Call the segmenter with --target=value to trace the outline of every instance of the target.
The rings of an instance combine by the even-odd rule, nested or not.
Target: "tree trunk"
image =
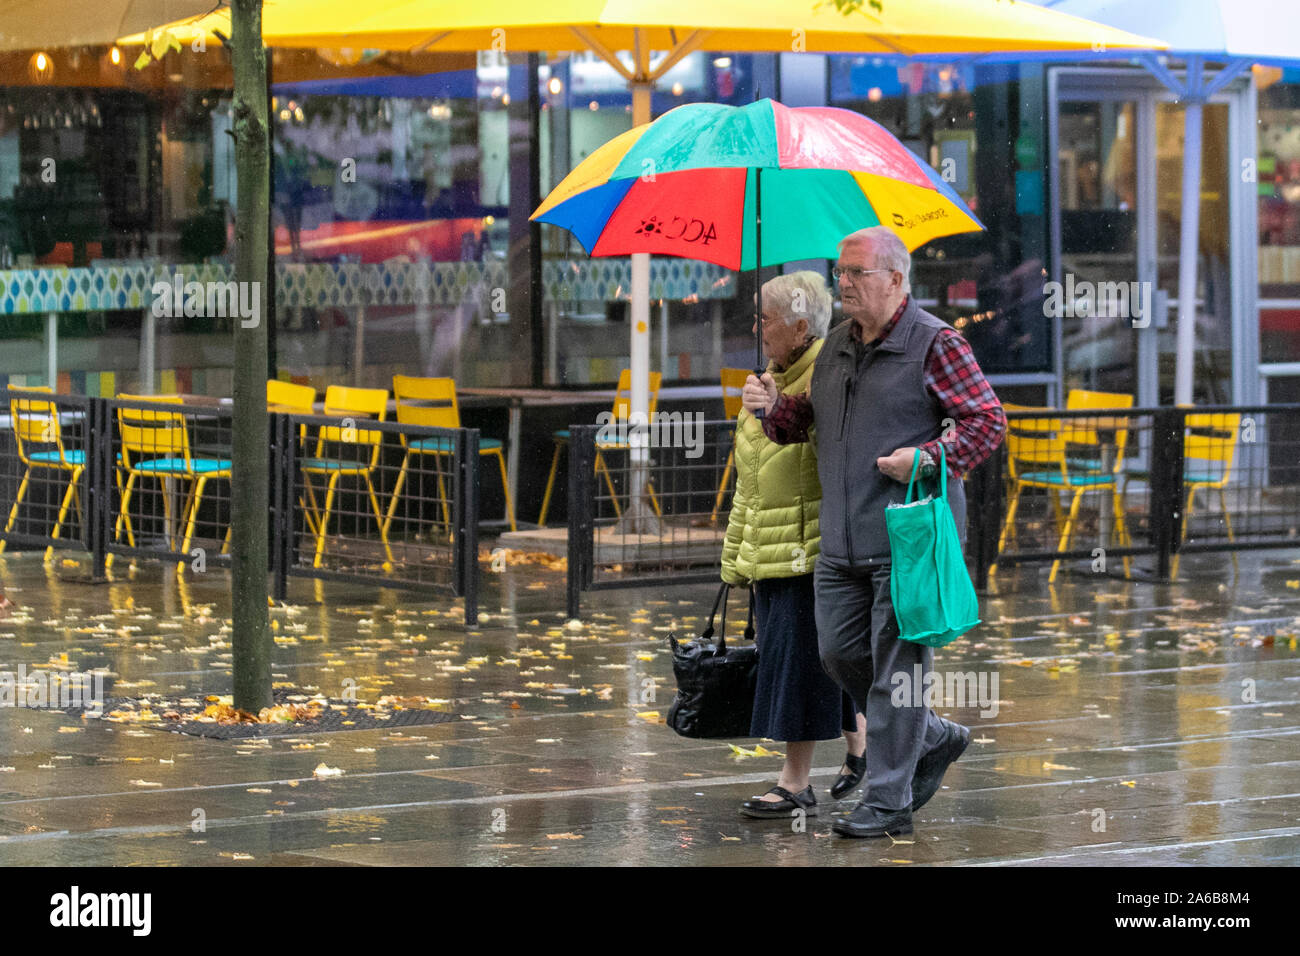
[[[234,333],[231,549],[232,553],[233,707],[254,713],[272,704],[270,662],[271,645],[268,606],[269,423],[266,403],[267,327],[274,320],[267,297],[269,202],[269,149],[266,51],[262,44],[262,0],[231,0],[234,95],[232,115],[238,187],[237,199],[235,280],[251,284],[252,299],[260,303],[256,321],[236,318]]]

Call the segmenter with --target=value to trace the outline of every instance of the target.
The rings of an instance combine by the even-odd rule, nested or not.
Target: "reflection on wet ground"
[[[714,588],[705,585],[587,595],[590,612],[580,625],[564,622],[562,572],[522,564],[486,577],[480,627],[466,630],[456,605],[398,592],[294,581],[290,606],[273,611],[276,683],[335,696],[354,685],[362,702],[390,694],[449,700],[461,720],[436,726],[222,742],[52,712],[0,708],[0,864],[148,864],[852,864],[1297,864],[1300,852],[1300,550],[1243,554],[1238,576],[1224,555],[1187,558],[1178,585],[1153,585],[1077,572],[1048,589],[1045,569],[1005,570],[981,603],[985,624],[937,656],[937,669],[978,692],[939,704],[938,711],[972,727],[974,741],[905,841],[849,841],[830,834],[831,809],[850,810],[857,796],[832,805],[828,791],[843,755],[842,742],[819,743],[814,778],[822,814],[805,822],[747,820],[736,813],[740,802],[774,784],[781,757],[739,757],[726,742],[679,739],[661,723],[674,689],[665,635],[698,631]],[[228,578],[220,571],[182,576],[155,563],[119,569],[109,585],[76,583],[77,568],[33,554],[0,558],[0,584],[18,606],[0,620],[0,671],[105,668],[109,696],[230,693]],[[342,774],[317,776],[321,764]]]

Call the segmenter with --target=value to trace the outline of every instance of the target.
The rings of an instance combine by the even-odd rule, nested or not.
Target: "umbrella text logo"
[[[705,246],[718,238],[715,221],[707,223],[697,218],[686,218],[679,216],[674,216],[666,222],[654,214],[649,217],[641,220],[641,224],[635,231],[634,235],[656,236],[671,240],[678,240],[690,243],[699,243]]]

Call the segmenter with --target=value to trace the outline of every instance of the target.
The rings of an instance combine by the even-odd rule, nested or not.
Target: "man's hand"
[[[877,458],[877,466],[884,474],[896,481],[906,483],[910,479],[915,456],[919,449],[912,447],[896,449],[890,456]]]
[[[779,397],[780,392],[771,374],[765,372],[760,379],[752,374],[748,376],[742,392],[742,404],[745,409],[753,413],[760,409],[766,412],[770,411]]]

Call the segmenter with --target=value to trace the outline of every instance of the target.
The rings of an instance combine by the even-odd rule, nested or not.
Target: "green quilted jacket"
[[[735,441],[736,486],[722,556],[722,580],[736,585],[759,579],[790,577],[812,572],[820,541],[818,518],[821,490],[818,478],[815,441],[781,446],[766,438],[760,422],[743,408],[738,419]],[[780,389],[787,394],[803,394],[809,386],[815,360],[825,340],[817,339],[784,373],[768,368]]]

